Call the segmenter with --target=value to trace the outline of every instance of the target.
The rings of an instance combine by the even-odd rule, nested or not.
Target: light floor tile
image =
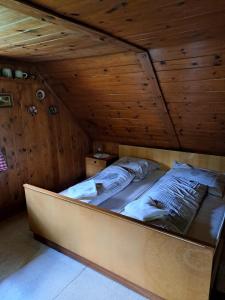
[[[91,269],[87,268],[82,272],[80,276],[62,291],[55,299],[58,300],[79,300],[83,299],[88,300],[142,300],[147,299],[119,284]]]
[[[0,223],[0,300],[90,300],[142,300],[146,299],[125,287],[94,271],[88,268],[76,261],[34,240],[32,235],[28,227],[27,219],[25,214],[20,215]]]

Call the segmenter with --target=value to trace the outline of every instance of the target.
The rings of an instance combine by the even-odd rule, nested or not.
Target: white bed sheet
[[[187,236],[198,240],[206,242],[210,244],[215,245],[219,237],[224,222],[225,216],[225,196],[222,198],[208,194],[204,199],[200,208],[187,233]]]
[[[222,229],[225,218],[225,194],[223,198],[207,194],[203,200],[199,210],[196,215],[186,235],[185,236],[214,245],[215,245],[219,237],[220,233]],[[126,205],[137,198],[155,183],[159,178],[165,174],[165,171],[159,170],[155,170],[152,174],[148,176],[143,180],[139,182],[133,182],[128,185],[125,189],[107,200],[98,206],[118,213],[119,213],[123,210]]]
[[[107,200],[100,204],[99,207],[103,208],[119,213],[123,210],[126,205],[137,198],[148,189],[161,177],[166,173],[166,171],[160,170],[153,170],[155,171],[151,171],[151,174],[147,176],[142,180],[138,182],[132,182],[123,190]]]

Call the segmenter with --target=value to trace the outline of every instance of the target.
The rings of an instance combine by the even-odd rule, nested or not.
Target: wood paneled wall
[[[170,115],[174,124],[182,148],[193,151],[224,155],[225,151],[225,40],[208,40],[190,44],[184,44],[178,47],[166,47],[154,49],[150,51],[159,80],[166,100]]]
[[[121,143],[169,148],[174,148],[178,147],[176,138],[165,107],[164,107],[161,94],[156,82],[153,71],[146,71],[146,66],[150,63],[145,53],[139,54],[130,52],[113,55],[61,61],[57,61],[46,63],[40,68],[51,86],[55,91],[63,100],[80,123],[94,140],[111,141]]]
[[[85,153],[89,152],[89,139],[79,127],[75,124],[71,114],[65,106],[52,96],[41,81],[2,79],[1,77],[0,82],[0,92],[10,93],[13,97],[13,108],[0,108],[0,147],[6,155],[9,169],[5,172],[0,172],[0,218],[4,217],[19,209],[24,206],[24,194],[22,184],[29,183],[46,188],[57,191],[64,188],[75,181],[84,174],[84,157]],[[44,88],[46,92],[47,96],[43,103],[38,102],[35,96],[35,91],[40,88]],[[28,105],[36,105],[39,113],[35,116],[31,116],[27,111]],[[51,105],[56,105],[60,112],[56,115],[48,115],[48,107]]]
[[[41,70],[52,88],[71,111],[74,117],[89,134],[92,139],[107,142],[122,143],[163,148],[171,148],[216,154],[225,154],[225,69],[225,11],[224,0],[191,0],[187,1],[167,0],[151,1],[147,0],[123,1],[100,0],[72,1],[33,0],[29,1],[0,0],[2,16],[0,32],[0,54],[22,58],[34,61],[51,60],[55,61],[43,63]],[[154,64],[155,74],[148,56],[149,52]]]
[[[157,106],[149,105],[148,99],[152,99],[152,87],[144,87],[146,99],[143,99],[142,77],[132,75],[140,71],[140,64],[134,60],[129,71],[129,78],[124,76],[124,68],[122,58],[111,62],[110,68],[114,69],[113,75],[118,77],[121,85],[115,83],[115,79],[98,76],[98,83],[96,77],[95,58],[87,60],[89,65],[82,70],[74,68],[75,74],[80,78],[84,76],[86,80],[73,79],[71,84],[63,83],[61,87],[61,94],[76,95],[80,103],[73,106],[73,112],[77,111],[84,127],[88,129],[93,139],[147,145],[155,147],[178,148],[186,150],[216,154],[225,154],[225,83],[224,79],[225,67],[224,63],[225,51],[225,11],[224,0],[212,1],[213,0],[186,1],[160,0],[156,2],[147,0],[127,1],[74,1],[65,0],[61,3],[53,1],[32,0],[32,2],[61,15],[94,27],[124,40],[150,52],[168,110],[167,116],[157,109],[158,101],[154,102]],[[117,92],[119,103],[123,103],[123,109],[111,100]],[[88,101],[84,101],[83,93],[80,89],[86,90]],[[171,136],[171,124],[175,131],[176,139]],[[106,104],[106,93],[109,99]],[[132,98],[136,99],[131,105]],[[77,90],[77,81],[80,85]],[[146,67],[151,69],[151,65]],[[147,73],[142,71],[142,75]],[[90,103],[92,98],[94,103]],[[71,102],[68,107],[72,107]],[[141,99],[141,108],[139,105]],[[132,76],[132,84],[130,80]]]

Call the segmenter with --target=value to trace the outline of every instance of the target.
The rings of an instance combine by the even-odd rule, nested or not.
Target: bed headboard
[[[211,170],[225,172],[225,156],[220,156],[201,154],[169,150],[150,148],[132,146],[124,145],[119,145],[119,157],[126,156],[131,156],[149,159],[151,159],[160,163],[161,163],[162,167],[166,169],[171,168],[174,160],[191,164],[196,167],[211,169]]]

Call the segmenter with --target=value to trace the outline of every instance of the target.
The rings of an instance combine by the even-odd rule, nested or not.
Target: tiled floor
[[[0,223],[0,300],[51,300],[55,299],[60,300],[136,300],[142,300],[147,299],[130,290],[70,258],[34,240],[31,233],[28,228],[26,216],[22,214]]]

